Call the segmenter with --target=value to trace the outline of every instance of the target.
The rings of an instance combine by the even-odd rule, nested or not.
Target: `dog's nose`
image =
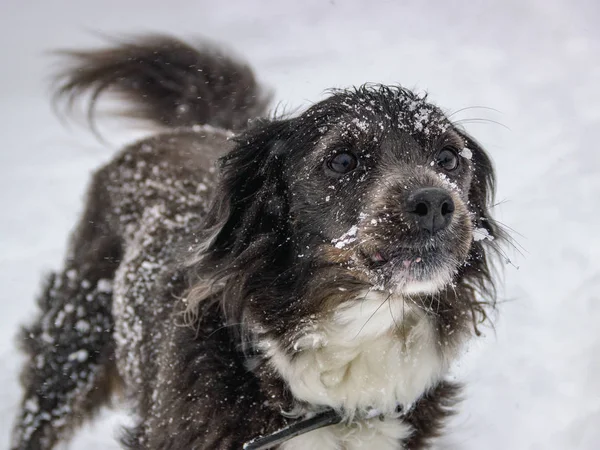
[[[431,235],[447,227],[451,220],[455,207],[453,200],[447,191],[443,189],[430,187],[432,188],[422,188],[412,193],[408,199],[407,210],[414,218],[419,227],[424,230],[428,231]]]

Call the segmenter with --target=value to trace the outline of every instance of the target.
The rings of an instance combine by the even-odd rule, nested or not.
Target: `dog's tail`
[[[171,37],[160,35],[148,35],[118,44],[111,48],[87,51],[62,51],[58,53],[67,59],[66,70],[56,78],[55,106],[64,106],[67,112],[72,112],[74,106],[84,97],[88,100],[87,108],[88,118],[92,127],[97,98],[105,92],[113,92],[126,100],[129,108],[122,113],[127,116],[146,120],[168,127],[190,126],[198,124],[205,124],[233,130],[244,128],[250,119],[264,115],[270,98],[260,86],[249,66],[228,56],[207,45],[194,47]]]

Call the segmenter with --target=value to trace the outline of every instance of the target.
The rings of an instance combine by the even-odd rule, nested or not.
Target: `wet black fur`
[[[154,36],[122,44],[114,49],[89,52],[67,52],[71,66],[60,79],[58,98],[72,105],[85,91],[93,92],[89,110],[103,90],[114,89],[136,105],[129,114],[173,127],[172,131],[128,147],[113,162],[96,173],[88,197],[87,208],[73,237],[63,273],[54,275],[40,299],[40,316],[19,338],[30,357],[23,375],[24,402],[15,427],[13,450],[50,450],[110,398],[120,385],[140,421],[123,440],[130,450],[169,449],[239,449],[245,441],[289,423],[280,411],[298,407],[281,378],[271,369],[255,345],[257,327],[288,350],[296,336],[296,325],[311,315],[319,316],[371,284],[370,279],[357,275],[355,263],[342,252],[332,254],[331,242],[356,222],[362,196],[333,206],[335,214],[326,215],[323,188],[317,178],[301,177],[303,168],[314,166],[313,148],[355,118],[383,124],[382,153],[395,162],[393,148],[404,148],[409,166],[440,145],[436,136],[397,131],[385,115],[397,119],[408,101],[425,101],[403,88],[374,85],[336,92],[297,117],[254,120],[264,115],[265,97],[249,68],[206,47],[199,50],[171,38]],[[127,249],[123,220],[139,225],[147,205],[126,194],[113,195],[109,187],[132,181],[122,174],[142,160],[148,169],[141,175],[153,181],[155,166],[181,182],[186,195],[196,195],[198,184],[207,182],[207,189],[197,204],[168,204],[166,219],[191,212],[199,216],[174,230],[160,227],[152,231],[153,248],[164,263],[140,295],[153,301],[135,307],[136,318],[146,326],[143,341],[127,354],[143,360],[144,371],[134,390],[127,384],[127,375],[120,372],[114,337],[115,318],[111,295],[98,287],[98,280],[115,278]],[[501,234],[489,214],[495,180],[490,159],[474,140],[448,122],[454,138],[464,139],[473,152],[472,169],[464,183],[474,226],[486,229],[497,241],[473,241],[451,287],[436,295],[415,295],[411,300],[432,315],[441,340],[453,344],[449,328],[464,336],[486,317],[486,308],[494,305],[495,291],[488,262]],[[439,432],[457,397],[458,385],[445,381],[422,396],[406,419],[415,429],[405,446],[411,449],[424,448]],[[359,179],[340,180],[345,191],[371,192]],[[241,131],[231,141],[219,130],[190,127],[199,123]],[[83,335],[73,331],[78,319],[85,319],[92,327]],[[83,348],[90,357],[82,363],[68,356]],[[344,145],[351,146],[373,137],[345,137]],[[88,382],[84,390],[75,390],[77,376]],[[447,121],[441,111],[434,110],[432,120]],[[75,309],[58,319],[66,304],[73,304]],[[53,412],[69,407],[59,423]],[[219,156],[218,175],[209,171]],[[37,411],[26,401],[38,397]],[[23,433],[36,420],[32,434]]]

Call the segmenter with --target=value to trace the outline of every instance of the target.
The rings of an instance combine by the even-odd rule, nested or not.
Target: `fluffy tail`
[[[69,113],[84,94],[90,94],[87,111],[89,120],[92,126],[96,101],[106,91],[118,94],[129,103],[124,115],[172,127],[206,124],[233,130],[244,128],[250,119],[264,115],[269,98],[258,84],[250,67],[208,46],[194,47],[171,37],[159,35],[148,35],[118,44],[111,48],[88,51],[63,51],[58,53],[67,59],[67,69],[58,76],[54,100],[56,105],[62,104]]]

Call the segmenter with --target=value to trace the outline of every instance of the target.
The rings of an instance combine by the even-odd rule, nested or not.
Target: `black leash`
[[[332,425],[340,423],[343,419],[339,413],[332,409],[328,409],[309,418],[300,420],[289,425],[271,434],[253,439],[247,442],[243,446],[243,450],[267,450],[286,441],[302,434]]]
[[[302,434],[342,422],[344,419],[341,413],[329,408],[318,413],[308,418],[300,420],[272,433],[265,436],[260,436],[249,441],[243,445],[243,450],[267,450],[272,448]],[[379,410],[374,408],[370,408],[361,415],[360,420],[370,420],[377,417],[381,420],[385,420],[385,415]],[[397,404],[395,414],[390,417],[400,418],[404,416],[412,409],[412,405],[405,409],[401,404]]]

